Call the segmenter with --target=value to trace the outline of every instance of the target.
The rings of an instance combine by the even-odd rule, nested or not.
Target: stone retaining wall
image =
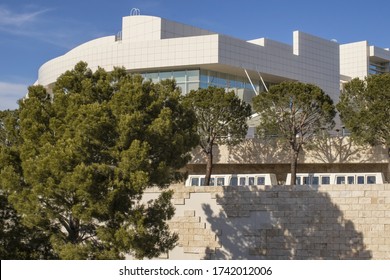
[[[173,202],[176,208],[176,215],[169,223],[171,230],[179,234],[178,246],[164,257],[171,259],[390,259],[390,184],[383,185],[366,185],[362,186],[340,185],[315,187],[307,186],[263,186],[241,187],[185,187],[181,184],[170,187],[175,191]],[[158,189],[150,189],[145,195],[146,200],[157,196]]]

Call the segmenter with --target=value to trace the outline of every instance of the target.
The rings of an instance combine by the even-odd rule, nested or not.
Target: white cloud
[[[28,90],[28,86],[24,84],[20,84],[3,82],[0,81],[0,110],[15,109],[19,106],[17,104],[17,100],[18,100],[22,98],[27,94]]]
[[[89,34],[89,38],[102,37],[99,36],[101,31],[96,29],[93,25],[75,20],[62,15],[57,15],[54,13],[48,13],[57,9],[53,8],[34,8],[34,10],[28,11],[16,12],[0,4],[0,32],[6,33],[15,36],[28,38],[44,42],[61,48],[68,49],[72,48],[82,42],[86,35]]]
[[[33,22],[37,20],[41,14],[42,14],[48,11],[47,9],[31,12],[21,13],[17,13],[7,9],[3,7],[0,7],[0,26],[14,26],[18,27],[24,24]]]

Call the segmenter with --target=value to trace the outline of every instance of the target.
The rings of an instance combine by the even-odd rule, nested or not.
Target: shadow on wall
[[[298,161],[302,163],[364,163],[387,162],[387,152],[385,147],[380,146],[370,147],[372,146],[355,143],[349,136],[323,136],[316,139],[307,144],[301,152]],[[271,164],[290,163],[290,156],[289,147],[276,138],[259,139],[255,138],[253,139],[246,139],[242,142],[233,146],[216,146],[213,148],[214,154],[214,163],[261,164]],[[193,150],[193,158],[190,164],[201,164],[206,162],[204,154],[198,149]]]
[[[206,156],[200,147],[198,147],[193,150],[192,155],[191,164],[206,163]],[[219,147],[219,145],[215,145],[213,148],[213,161],[214,163],[219,162],[221,161],[221,157],[222,157]]]
[[[346,220],[337,205],[332,202],[329,195],[309,186],[300,187],[280,186],[267,186],[265,187],[244,187],[240,188],[224,187],[224,192],[217,197],[217,204],[221,205],[222,211],[215,213],[208,204],[203,204],[203,209],[213,232],[217,232],[217,237],[220,243],[221,248],[206,248],[206,258],[213,259],[331,259],[372,259],[372,254],[363,243],[363,234],[357,231],[352,221]]]
[[[229,162],[246,163],[278,163],[289,162],[289,153],[287,149],[275,138],[259,139],[253,138],[255,139],[247,139],[241,143],[233,147],[229,147]]]
[[[317,138],[316,140],[308,144],[307,149],[310,157],[315,161],[325,163],[338,163],[361,162],[377,162],[383,160],[381,157],[383,153],[381,153],[380,148],[382,147],[372,147],[368,145],[360,144],[353,141],[350,137],[344,136],[332,136],[327,135]]]

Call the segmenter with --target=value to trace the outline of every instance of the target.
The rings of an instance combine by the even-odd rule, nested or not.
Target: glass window
[[[309,185],[310,183],[310,177],[306,176],[304,176],[303,179],[303,184],[305,185]]]
[[[367,184],[376,184],[376,176],[367,176]]]
[[[197,82],[193,82],[191,83],[187,83],[188,92],[190,92],[192,90],[198,90],[199,88],[199,83]]]
[[[187,81],[199,81],[199,70],[188,70],[187,73]]]
[[[203,75],[203,73],[200,77],[200,81],[206,84],[208,84],[208,80],[209,80],[207,75]]]
[[[225,178],[217,178],[217,186],[224,186],[225,184]]]
[[[301,177],[298,177],[297,175],[296,180],[296,185],[301,185]]]
[[[205,178],[201,178],[200,183],[201,183],[200,186],[204,186],[205,184]]]
[[[239,178],[240,186],[242,186],[246,185],[246,178],[245,177],[241,177]]]
[[[169,72],[160,72],[159,74],[160,80],[171,79],[172,79],[172,71],[167,71]]]
[[[177,82],[185,82],[186,80],[186,72],[184,71],[174,71],[173,73],[173,77],[176,81]]]
[[[347,179],[347,183],[350,184],[354,184],[354,176],[348,176]]]
[[[257,177],[257,185],[265,185],[265,177]]]
[[[199,178],[194,178],[194,176],[191,180],[191,186],[199,186]]]
[[[210,186],[214,186],[215,184],[215,179],[216,178],[212,177],[210,179]]]
[[[144,73],[144,78],[147,80],[152,80],[152,82],[157,82],[158,80],[158,73],[146,73],[145,75]]]
[[[243,82],[241,81],[237,81],[236,83],[236,87],[239,88],[243,88],[244,86]]]
[[[238,178],[235,176],[233,176],[230,181],[230,185],[233,186],[237,186],[238,184]]]
[[[321,179],[321,184],[330,184],[330,176],[322,176]]]
[[[312,184],[314,185],[318,185],[319,183],[319,177],[317,176],[313,176],[312,179]]]
[[[248,177],[249,181],[248,185],[252,185],[250,186],[255,185],[255,182],[254,177],[249,177],[249,179]]]
[[[364,184],[364,176],[357,176],[357,184]]]
[[[207,83],[201,82],[200,84],[200,88],[204,88],[203,89],[208,87],[210,85]]]
[[[345,184],[345,176],[337,176],[336,179],[336,184]]]
[[[180,88],[182,94],[186,94],[186,88],[184,83],[177,83],[177,87]]]

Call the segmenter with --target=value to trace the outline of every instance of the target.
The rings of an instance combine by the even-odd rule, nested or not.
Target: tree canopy
[[[9,192],[0,183],[0,259],[51,259],[56,258],[49,241],[49,236],[36,227],[27,227],[21,222],[22,218],[15,209],[8,199]],[[0,111],[0,172],[5,167],[18,169],[19,164],[17,146],[19,141],[17,125],[18,115],[18,111]],[[5,175],[2,171],[0,176]],[[2,178],[1,182],[7,178]]]
[[[332,99],[317,86],[300,82],[284,82],[270,87],[269,92],[264,92],[255,97],[253,101],[254,110],[258,113],[260,117],[258,133],[264,137],[278,137],[289,147],[291,156],[291,176],[293,184],[296,180],[297,164],[298,157],[303,145],[311,141],[320,130],[331,128],[334,124],[333,119],[336,113]]]
[[[163,189],[172,182],[182,177],[178,170],[185,165],[190,158],[189,151],[197,145],[194,113],[181,104],[181,94],[172,79],[155,84],[150,81],[144,81],[141,76],[128,74],[123,68],[117,68],[109,73],[100,68],[93,73],[84,62],[79,62],[74,69],[60,76],[54,86],[52,94],[41,86],[30,86],[27,98],[21,101],[15,128],[18,133],[17,140],[8,145],[2,145],[2,149],[15,156],[9,163],[1,163],[0,187],[9,193],[8,198],[17,211],[23,216],[23,222],[26,226],[38,228],[50,236],[50,243],[58,257],[64,259],[118,259],[129,253],[138,258],[152,258],[175,247],[177,235],[170,232],[166,222],[174,215],[174,208],[170,201],[172,192]],[[163,190],[159,197],[146,203],[141,202],[144,189],[155,185]],[[5,136],[7,141],[14,138]]]
[[[251,114],[251,106],[237,97],[233,91],[227,92],[223,88],[209,87],[208,88],[191,91],[185,98],[185,104],[194,110],[197,118],[197,130],[200,140],[200,145],[202,152],[207,156],[207,161],[205,181],[204,185],[209,185],[212,172],[213,158],[213,147],[216,145],[235,145],[243,140],[247,132],[247,121]]]
[[[388,178],[390,175],[390,73],[367,76],[363,81],[357,78],[352,80],[346,84],[340,96],[340,100],[337,106],[342,121],[345,126],[351,133],[352,138],[359,143],[374,145],[383,145],[387,147],[389,156],[388,173]]]

